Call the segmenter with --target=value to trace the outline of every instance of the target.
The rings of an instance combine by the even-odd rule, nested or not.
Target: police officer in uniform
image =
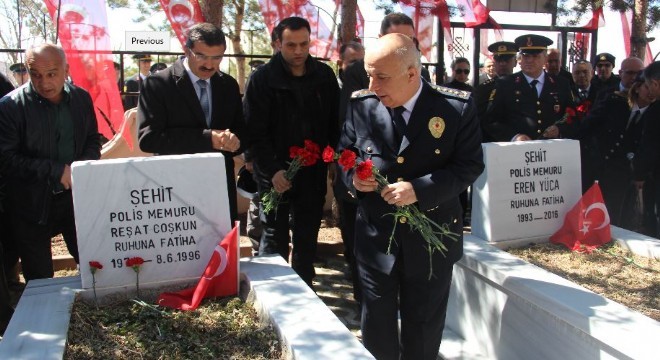
[[[521,56],[521,71],[504,78],[499,78],[489,97],[489,102],[484,121],[484,130],[493,141],[520,141],[540,139],[559,138],[570,125],[565,122],[561,121],[564,117],[566,106],[573,106],[574,97],[568,83],[565,79],[553,76],[545,72],[543,68],[546,62],[547,47],[554,42],[547,37],[531,34],[515,38],[515,44],[518,45]]]
[[[594,76],[591,81],[591,91],[594,91],[598,99],[601,91],[608,89],[618,90],[618,87],[620,83],[620,77],[613,73],[613,69],[615,66],[615,58],[612,54],[606,53],[601,53],[596,56],[593,63],[594,67],[598,76]]]
[[[473,94],[476,103],[478,114],[478,118],[483,121],[488,105],[490,95],[495,87],[497,78],[511,75],[516,64],[515,56],[518,51],[518,46],[512,42],[501,41],[492,44],[488,46],[488,50],[492,53],[496,77],[487,80],[480,84],[475,90]],[[484,131],[482,141],[485,142],[494,141]]]
[[[362,330],[364,345],[378,359],[406,359],[435,360],[438,354],[449,296],[453,265],[463,254],[461,210],[457,196],[480,175],[484,168],[476,112],[468,92],[442,87],[435,88],[421,79],[420,56],[409,37],[394,33],[379,38],[374,46],[367,49],[364,64],[371,78],[369,89],[355,92],[349,104],[339,149],[353,149],[361,160],[370,160],[391,182],[380,191],[374,178],[362,179],[352,170],[348,172],[341,171],[342,179],[350,189],[357,191],[358,207],[355,230],[355,251],[362,288]],[[394,228],[391,214],[400,206],[413,205],[438,224],[446,224],[458,237],[457,241],[443,240],[449,249],[445,255],[434,252],[431,260],[424,237],[409,226],[407,218],[401,217]],[[391,235],[395,239],[388,248]],[[397,309],[400,315],[400,336]]]
[[[125,80],[124,87],[124,92],[131,93],[140,92],[144,79],[150,74],[150,70],[152,60],[150,55],[146,54],[135,54],[132,58],[137,61],[139,70],[137,74]],[[124,95],[124,110],[126,110],[137,107],[138,103],[138,95],[128,95]]]

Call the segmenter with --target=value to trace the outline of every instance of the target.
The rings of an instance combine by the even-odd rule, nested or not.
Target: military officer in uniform
[[[620,78],[612,72],[615,65],[616,58],[612,54],[606,53],[601,53],[595,56],[593,63],[594,67],[596,70],[596,76],[592,77],[591,84],[592,90],[596,93],[597,99],[599,96],[601,91],[612,89],[616,90],[620,82]]]
[[[529,140],[559,138],[570,125],[562,121],[567,107],[573,107],[574,97],[568,83],[565,79],[551,75],[545,72],[543,68],[546,62],[547,46],[554,42],[548,38],[540,35],[527,34],[514,39],[521,55],[521,66],[522,70],[508,77],[498,79],[495,87],[489,97],[489,102],[484,121],[484,130],[490,138],[496,141],[524,141]]]
[[[461,208],[457,196],[480,175],[484,168],[479,127],[475,109],[468,92],[441,87],[436,88],[421,79],[420,55],[409,36],[393,33],[379,38],[374,46],[367,49],[364,63],[370,78],[369,90],[360,90],[354,94],[349,104],[338,150],[350,149],[356,152],[360,162],[369,159],[391,183],[380,191],[373,177],[362,180],[353,171],[341,172],[346,186],[355,191],[358,207],[355,230],[355,252],[362,289],[362,330],[364,345],[378,359],[436,359],[441,341],[449,295],[453,265],[463,254]],[[456,242],[442,237],[449,251],[444,255],[434,251],[431,259],[424,238],[408,226],[406,218],[400,218],[395,229],[391,214],[401,205],[415,206],[438,224],[447,224],[451,232],[457,234]],[[401,331],[399,336],[397,309],[400,315]],[[388,250],[390,235],[395,239]],[[434,275],[429,278],[430,269]]]
[[[475,100],[478,113],[478,118],[483,121],[489,101],[489,97],[495,87],[497,78],[511,75],[516,64],[515,56],[518,51],[518,47],[514,42],[499,41],[488,46],[488,50],[492,53],[494,64],[495,73],[496,77],[491,78],[478,85],[474,92],[473,96]],[[493,141],[484,131],[482,139],[483,143]]]
[[[133,93],[140,92],[145,78],[150,74],[150,69],[152,60],[150,55],[146,54],[133,54],[133,59],[137,61],[139,70],[137,74],[125,80],[124,87],[124,92],[129,93]],[[138,103],[138,95],[128,95],[124,95],[124,110],[126,110],[137,107]]]

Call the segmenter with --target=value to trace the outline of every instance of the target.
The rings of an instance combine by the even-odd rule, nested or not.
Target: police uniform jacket
[[[140,92],[143,85],[143,81],[139,73],[125,80],[124,88],[124,92],[130,93],[131,92]],[[138,106],[138,95],[125,95],[123,101],[124,107],[124,111]]]
[[[620,77],[614,74],[612,74],[608,79],[604,81],[596,76],[593,77],[591,81],[591,86],[590,91],[594,92],[597,98],[600,98],[600,93],[608,90],[612,88],[612,91],[619,90]]]
[[[510,141],[516,134],[524,134],[533,139],[542,139],[542,134],[548,127],[557,123],[564,116],[566,107],[573,106],[573,95],[568,83],[565,79],[556,77],[546,73],[542,90],[539,97],[536,91],[530,85],[521,71],[510,76],[496,80],[496,85],[489,97],[489,104],[484,123],[484,131],[495,141]],[[561,134],[566,124],[557,124]]]
[[[439,91],[422,80],[422,90],[412,111],[402,144],[397,143],[390,113],[374,93],[366,91],[355,94],[350,102],[338,149],[351,149],[357,153],[359,161],[370,159],[390,183],[406,180],[412,184],[418,200],[413,206],[417,207],[438,224],[448,224],[449,230],[460,236],[457,242],[447,238],[443,240],[448,248],[446,257],[437,252],[433,254],[433,270],[459,260],[462,255],[462,210],[457,196],[480,175],[484,167],[481,145],[481,135],[474,105],[467,92],[441,87]],[[402,250],[405,254],[407,264],[420,264],[406,268],[406,273],[427,277],[430,267],[427,246],[419,233],[410,231],[410,227],[404,222],[397,224],[391,250],[388,255],[389,238],[394,226],[391,213],[395,211],[394,207],[386,203],[378,192],[355,193],[359,200],[355,239],[356,258],[363,264],[385,274],[391,273],[396,257]],[[352,185],[353,171],[342,172],[344,182],[355,191]]]

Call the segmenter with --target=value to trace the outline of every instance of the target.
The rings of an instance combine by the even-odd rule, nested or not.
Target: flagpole
[[[56,43],[58,42],[59,32],[60,18],[61,4],[61,0],[58,0],[57,15],[56,27],[55,42]]]

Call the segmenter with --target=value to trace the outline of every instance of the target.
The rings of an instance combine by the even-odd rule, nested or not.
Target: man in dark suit
[[[188,154],[208,152],[220,152],[224,155],[227,178],[227,188],[232,222],[237,219],[236,193],[233,156],[241,151],[241,140],[245,126],[238,84],[232,77],[217,70],[226,49],[225,35],[217,26],[207,23],[200,23],[190,29],[185,47],[185,57],[180,58],[169,68],[146,78],[140,95],[137,118],[139,125],[139,143],[141,150],[161,155],[176,154]]]
[[[607,94],[600,100],[596,104],[585,119],[581,121],[577,138],[582,142],[587,142],[589,146],[584,157],[583,169],[584,189],[593,184],[593,180],[598,180],[610,218],[610,223],[617,226],[624,226],[626,218],[630,215],[625,209],[624,205],[626,193],[631,180],[631,159],[637,151],[640,143],[643,125],[641,120],[650,102],[646,93],[639,97],[639,91],[635,90],[635,97],[629,97],[627,92],[615,91]]]
[[[563,66],[559,50],[557,49],[549,49],[547,53],[547,58],[545,68],[546,72],[557,77],[562,77],[568,81],[572,90],[576,89],[575,88],[575,84],[571,72],[568,72]]]
[[[152,60],[150,54],[135,54],[132,58],[137,61],[138,67],[138,73],[124,81],[124,92],[129,93],[139,93],[141,90],[147,76],[150,75],[150,69]],[[124,111],[138,106],[138,94],[130,94],[124,95]]]
[[[646,67],[643,74],[643,78],[650,94],[655,100],[648,108],[645,114],[642,118],[644,128],[640,147],[634,159],[634,172],[633,177],[636,188],[646,191],[652,191],[656,208],[654,214],[648,214],[656,218],[657,230],[655,237],[660,237],[660,225],[657,221],[660,214],[660,184],[660,141],[657,140],[660,136],[660,100],[660,61],[655,61]],[[647,185],[648,180],[653,180],[654,183],[651,190]]]
[[[362,331],[364,344],[377,359],[436,359],[441,341],[452,275],[452,265],[462,257],[462,210],[457,196],[478,177],[484,168],[478,122],[474,106],[467,92],[441,87],[436,88],[421,79],[420,55],[410,38],[401,34],[389,34],[378,39],[374,47],[366,50],[365,65],[371,79],[369,89],[353,94],[338,149],[353,149],[361,161],[369,159],[391,183],[378,192],[378,183],[372,178],[361,180],[353,170],[343,174],[343,181],[354,190],[359,202],[356,223],[355,251],[363,293],[362,300]],[[426,240],[406,224],[407,219],[401,218],[395,230],[391,215],[397,206],[416,206],[431,220],[439,224],[446,224],[459,240],[442,239],[448,249],[446,254],[428,252]],[[401,319],[401,337],[398,332],[397,309]],[[390,236],[395,237],[389,250]]]
[[[565,113],[566,107],[573,106],[574,97],[567,81],[546,73],[543,69],[546,62],[546,56],[547,46],[554,42],[543,36],[530,34],[518,37],[515,41],[519,48],[521,55],[521,71],[505,78],[498,79],[496,86],[489,97],[489,103],[484,122],[484,131],[495,141],[521,141],[548,138],[560,138],[562,130],[569,125],[560,121]]]

